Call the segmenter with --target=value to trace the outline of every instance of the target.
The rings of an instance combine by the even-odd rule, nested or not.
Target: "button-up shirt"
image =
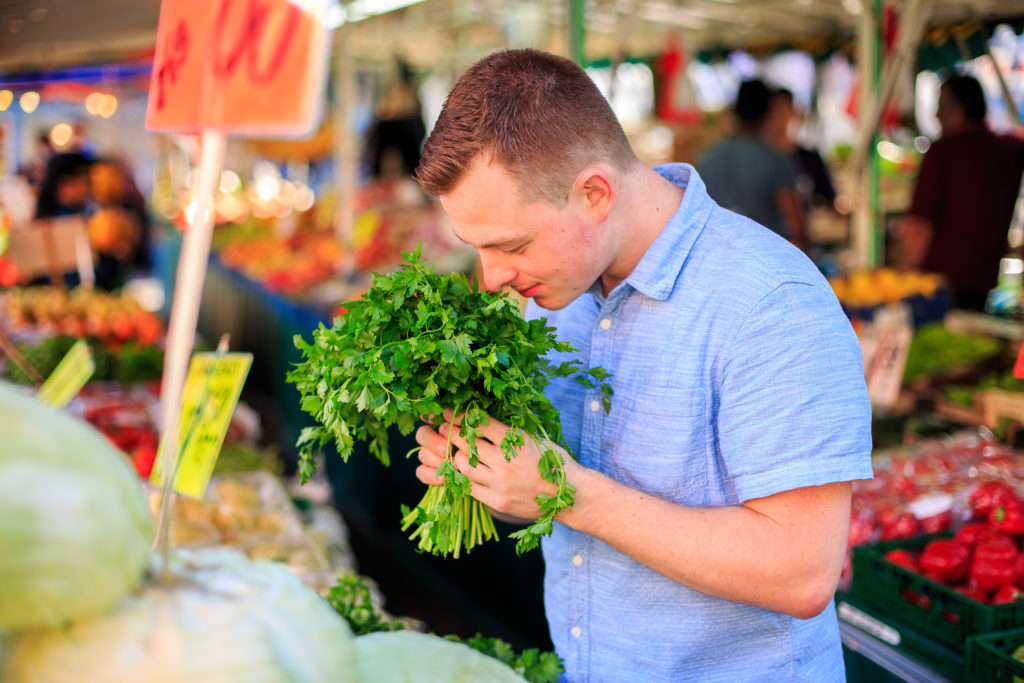
[[[679,207],[629,277],[604,298],[599,283],[562,310],[547,311],[530,302],[528,316],[546,316],[560,338],[573,343],[576,357],[588,367],[601,366],[612,372],[614,393],[608,415],[601,408],[599,391],[585,389],[572,380],[557,380],[547,393],[560,414],[566,442],[581,463],[631,487],[681,505],[693,507],[731,506],[791,489],[871,477],[870,409],[858,341],[825,279],[802,253],[776,234],[715,204],[693,167],[675,163],[655,169],[686,192]],[[546,612],[556,650],[565,661],[568,681],[842,681],[843,663],[834,605],[809,621],[709,596],[666,578],[593,537],[556,523],[552,537],[544,539]]]

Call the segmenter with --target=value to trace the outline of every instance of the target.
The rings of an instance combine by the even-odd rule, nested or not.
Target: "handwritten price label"
[[[288,0],[163,0],[162,4],[149,95],[146,126],[153,131],[195,133],[203,129],[246,135],[281,136],[302,136],[311,132],[319,120],[330,33],[318,17]]]
[[[181,416],[177,443],[180,450],[178,468],[173,487],[178,493],[197,499],[203,498],[246,378],[252,362],[252,354],[244,353],[217,354],[213,353],[198,353],[192,357],[183,393]],[[161,444],[150,478],[155,485],[162,487],[173,465],[165,456],[165,447]]]

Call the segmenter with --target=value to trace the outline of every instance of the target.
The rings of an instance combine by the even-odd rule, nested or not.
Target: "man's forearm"
[[[706,508],[683,507],[630,488],[595,471],[578,468],[572,481],[577,487],[576,505],[561,512],[557,520],[575,529],[593,535],[636,560],[675,581],[707,594],[804,618],[816,615],[828,604],[838,581],[848,534],[850,484],[843,483],[797,489],[732,507]]]

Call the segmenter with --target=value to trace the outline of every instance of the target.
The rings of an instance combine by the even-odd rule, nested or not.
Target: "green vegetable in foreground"
[[[470,465],[477,466],[477,438],[490,417],[512,427],[499,445],[506,459],[511,459],[529,436],[542,452],[538,467],[543,478],[557,485],[555,495],[538,495],[539,517],[531,525],[512,534],[520,554],[537,546],[540,536],[550,534],[555,514],[574,502],[575,488],[566,481],[564,464],[553,443],[570,452],[561,432],[558,412],[542,393],[554,378],[567,377],[600,392],[607,411],[612,391],[603,368],[581,368],[579,361],[550,362],[547,353],[575,351],[569,343],[557,340],[544,319],[524,320],[512,298],[483,291],[461,274],[440,275],[419,261],[418,251],[404,254],[405,264],[391,275],[375,274],[370,289],[358,300],[345,303],[348,312],[314,331],[312,343],[294,338],[305,359],[288,376],[301,393],[301,406],[320,424],[304,429],[298,441],[300,452],[299,472],[304,482],[315,472],[314,453],[332,441],[343,460],[350,456],[355,438],[368,442],[369,449],[385,466],[390,463],[387,428],[395,424],[403,434],[410,434],[421,417],[438,428],[447,409],[460,419],[460,434],[468,441]],[[489,510],[470,496],[470,478],[454,469],[450,453],[437,471],[444,485],[430,487],[416,509],[403,508],[403,530],[416,526],[411,538],[418,538],[421,551],[448,556],[497,536]]]
[[[358,574],[343,574],[338,577],[335,585],[325,595],[326,601],[345,619],[355,636],[363,636],[374,633],[406,630],[402,620],[387,615],[374,604],[369,586]],[[564,669],[561,659],[553,652],[530,648],[517,652],[511,644],[499,638],[488,638],[478,633],[471,638],[463,639],[455,635],[444,635],[443,640],[461,643],[506,665],[529,683],[557,683]],[[409,674],[423,677],[424,667],[436,669],[436,661],[417,669],[413,667]],[[380,679],[380,670],[374,672],[373,680]],[[437,641],[424,641],[435,645]],[[435,675],[444,672],[434,670]]]

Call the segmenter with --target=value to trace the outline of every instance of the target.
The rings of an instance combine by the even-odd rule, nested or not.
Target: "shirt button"
[[[573,557],[572,561],[575,566],[581,566],[583,563],[583,557],[578,554]]]
[[[579,638],[582,634],[582,630],[580,627],[576,626],[570,630],[571,635],[575,638]]]
[[[591,411],[596,412],[600,409],[600,403],[595,400],[590,403],[590,407]]]
[[[612,323],[611,319],[606,317],[600,320],[600,326],[602,330],[607,330],[611,328]]]

